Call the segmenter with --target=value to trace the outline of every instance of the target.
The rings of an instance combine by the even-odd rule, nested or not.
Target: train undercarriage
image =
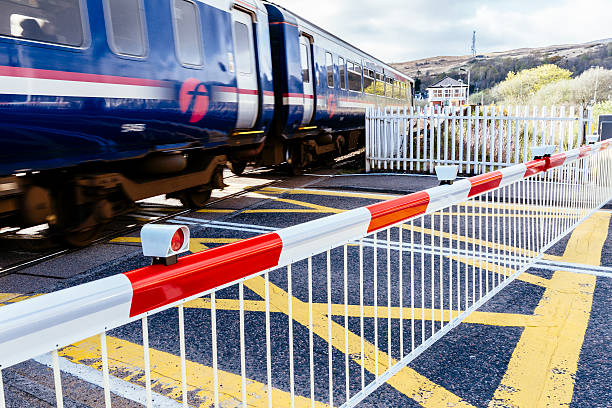
[[[302,134],[300,138],[290,140],[282,138],[267,138],[265,143],[261,145],[257,155],[249,156],[256,158],[249,161],[249,157],[230,155],[228,162],[228,166],[233,173],[238,175],[242,174],[248,163],[252,162],[258,166],[272,167],[282,165],[292,174],[300,174],[307,168],[318,163],[329,163],[336,157],[344,155],[356,150],[364,145],[364,130],[356,130],[342,133],[320,132],[320,130],[309,134]]]
[[[236,174],[241,175],[249,162],[260,166],[275,167],[280,166],[292,174],[300,174],[308,167],[318,164],[328,164],[335,158],[356,150],[363,145],[363,130],[358,130],[335,134],[320,132],[304,135],[299,139],[269,138],[260,145],[243,149],[216,153],[201,149],[153,153],[141,158],[122,161],[91,163],[72,168],[37,172],[27,172],[7,177],[0,178],[0,228],[25,228],[48,223],[47,235],[60,238],[70,246],[79,247],[87,245],[99,237],[105,226],[117,216],[133,210],[137,201],[163,194],[170,198],[179,199],[185,207],[197,209],[202,208],[210,198],[212,190],[224,188],[223,169],[227,166]]]
[[[71,246],[79,247],[87,245],[97,238],[104,227],[115,217],[133,209],[136,201],[163,194],[180,199],[184,205],[193,208],[202,208],[209,199],[213,189],[223,188],[223,170],[226,164],[226,156],[212,154],[199,149],[185,152],[168,152],[152,154],[142,158],[121,162],[90,164],[73,168],[43,172],[24,173],[0,179],[0,228],[9,227],[25,228],[45,223],[49,225],[48,234],[60,237]]]

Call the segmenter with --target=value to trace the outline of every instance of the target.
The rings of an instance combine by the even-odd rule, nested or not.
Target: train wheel
[[[238,176],[241,176],[244,172],[245,168],[246,170],[247,162],[245,161],[228,161],[228,166],[232,173]]]
[[[285,147],[285,158],[286,168],[290,175],[294,176],[301,175],[304,171],[304,167],[302,157],[302,146],[298,144],[294,145],[290,145]]]
[[[182,204],[186,207],[195,209],[199,209],[204,208],[211,196],[213,190],[207,189],[200,189],[197,188],[184,191],[180,196],[180,200]]]
[[[112,219],[113,211],[111,204],[107,200],[102,199],[95,203],[84,205],[74,205],[72,199],[73,195],[67,190],[57,195],[57,217],[56,221],[50,228],[51,234],[59,236],[67,244],[72,247],[86,247],[99,238],[107,223]]]

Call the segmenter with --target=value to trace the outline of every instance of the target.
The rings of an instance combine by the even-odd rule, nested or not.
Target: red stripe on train
[[[28,68],[0,66],[0,76],[4,76],[26,78],[32,78],[54,80],[86,82],[112,84],[125,85],[144,86],[163,87],[168,86],[168,82],[146,79],[114,76],[61,71],[47,70]]]
[[[253,274],[278,265],[283,242],[277,233],[270,233],[184,257],[179,259],[178,263],[170,267],[155,265],[125,273],[134,288],[130,313],[130,317],[141,314],[235,281]]]

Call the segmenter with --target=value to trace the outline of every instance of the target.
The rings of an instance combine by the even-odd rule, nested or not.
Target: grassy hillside
[[[526,48],[480,55],[475,58],[468,56],[441,56],[406,62],[391,64],[397,69],[409,75],[417,80],[417,91],[424,91],[427,87],[448,75],[457,78],[463,78],[467,83],[467,75],[461,68],[471,70],[471,86],[473,92],[476,88],[480,90],[490,88],[503,81],[509,72],[515,72],[536,67],[545,64],[553,64],[570,71],[576,76],[581,74],[592,66],[599,66],[612,70],[612,38],[583,44],[553,46],[538,48]]]

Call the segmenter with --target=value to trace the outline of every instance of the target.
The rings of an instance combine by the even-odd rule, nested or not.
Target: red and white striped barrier
[[[316,220],[181,258],[177,264],[170,266],[154,265],[34,298],[0,308],[0,370],[28,359],[137,320],[145,314],[173,306],[183,300],[202,296],[211,290],[230,285],[239,280],[304,259],[361,238],[371,233],[425,214],[431,214],[443,208],[549,170],[595,154],[612,146],[609,140],[599,143],[463,180],[451,185],[444,185],[395,199]]]

